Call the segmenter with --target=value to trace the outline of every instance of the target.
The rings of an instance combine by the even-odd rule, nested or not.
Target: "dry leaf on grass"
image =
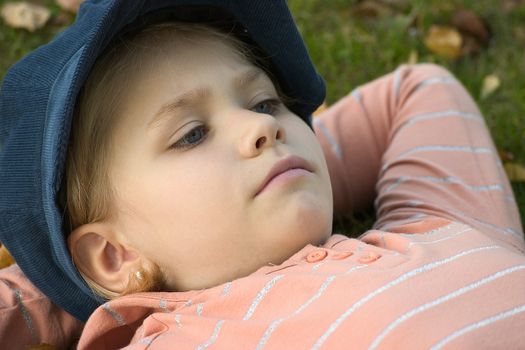
[[[463,41],[463,45],[461,49],[461,55],[459,56],[474,55],[479,54],[482,50],[482,46],[479,41],[474,36],[467,34],[462,34]]]
[[[64,27],[68,26],[74,22],[75,16],[73,13],[66,11],[61,11],[55,15],[51,17],[50,23],[52,26],[59,27]]]
[[[463,9],[458,9],[455,14],[452,21],[453,26],[459,30],[463,38],[463,44],[461,52],[461,56],[480,54],[481,50],[488,45],[490,37],[490,29],[488,23],[471,10]]]
[[[504,166],[505,170],[510,181],[515,182],[525,182],[525,167],[519,164],[515,163],[505,163]]]
[[[464,9],[459,9],[455,14],[453,18],[452,23],[460,32],[470,35],[479,40],[481,44],[485,45],[488,43],[490,36],[490,31],[488,26],[485,21],[480,18],[477,14],[472,11]]]
[[[25,2],[8,2],[2,8],[1,15],[7,25],[16,28],[23,28],[33,32],[46,24],[50,17],[50,12],[46,7]]]
[[[323,102],[323,104],[318,107],[313,113],[314,118],[315,117],[317,116],[328,108],[327,104],[325,103],[327,102]]]
[[[434,25],[430,27],[429,32],[424,41],[427,48],[440,56],[450,59],[456,59],[460,57],[463,40],[460,33],[455,28],[447,26],[440,26]]]
[[[487,97],[493,93],[500,87],[501,83],[500,78],[495,74],[491,74],[489,75],[488,75],[484,78],[480,94],[480,98],[483,99],[487,98]]]
[[[10,254],[4,246],[0,244],[0,268],[4,268],[13,264],[14,262],[14,260]]]
[[[438,55],[453,60],[463,56],[479,54],[489,43],[490,35],[490,29],[488,23],[471,10],[464,9],[460,9],[455,11],[452,21],[450,26],[443,26],[435,25],[431,27],[425,41],[427,48]]]
[[[352,9],[352,14],[356,17],[363,18],[378,17],[382,17],[389,16],[393,14],[393,9],[389,6],[379,1],[369,0],[365,0],[355,5]]]
[[[497,151],[500,158],[503,162],[510,162],[514,161],[515,157],[513,153],[509,151],[504,149],[498,148]]]

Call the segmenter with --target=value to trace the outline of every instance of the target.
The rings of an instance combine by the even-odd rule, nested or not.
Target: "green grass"
[[[326,81],[328,90],[327,101],[331,103],[361,84],[393,70],[399,65],[407,62],[410,52],[416,51],[420,62],[433,62],[443,65],[456,75],[478,102],[498,148],[512,153],[516,161],[525,166],[525,86],[523,79],[525,72],[525,38],[515,34],[521,30],[525,34],[525,4],[509,12],[502,11],[502,1],[486,0],[444,0],[390,1],[404,4],[399,10],[387,16],[370,19],[356,17],[351,11],[358,0],[289,0],[288,2],[314,62]],[[488,48],[476,56],[463,58],[457,61],[449,61],[429,52],[422,42],[429,27],[434,24],[448,24],[454,11],[460,6],[473,10],[490,24],[493,35]],[[4,76],[7,68],[24,55],[49,40],[73,20],[73,16],[63,16],[52,0],[38,0],[52,10],[53,18],[45,28],[34,33],[8,27],[0,22],[0,80]],[[494,94],[483,100],[479,98],[483,77],[495,73],[501,78],[502,85]],[[357,232],[370,225],[373,218],[373,213],[355,213],[355,217],[350,219],[351,231]],[[523,222],[525,218],[525,183],[512,183]],[[0,0],[1,6],[6,0]]]

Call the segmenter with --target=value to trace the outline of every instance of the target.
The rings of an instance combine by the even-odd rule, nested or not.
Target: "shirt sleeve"
[[[0,269],[0,348],[5,349],[23,349],[39,345],[47,345],[57,349],[67,349],[74,345],[80,336],[83,324],[54,304],[34,286],[25,276],[17,265],[12,265],[6,268]]]
[[[475,103],[460,82],[444,68],[432,64],[402,65],[394,72],[358,88],[314,119],[314,128],[325,153],[333,187],[335,212],[343,215],[374,205],[378,216],[373,228],[383,230],[422,218],[435,216],[465,223],[498,241],[503,242],[522,252],[524,251],[523,230],[513,192],[483,117]]]

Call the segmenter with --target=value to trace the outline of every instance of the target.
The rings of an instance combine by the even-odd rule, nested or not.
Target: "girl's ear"
[[[82,225],[72,231],[68,238],[68,246],[74,262],[76,266],[82,274],[96,283],[101,287],[111,292],[118,294],[122,293],[128,286],[130,276],[140,270],[141,261],[138,253],[120,242],[117,236],[109,223],[99,222]]]

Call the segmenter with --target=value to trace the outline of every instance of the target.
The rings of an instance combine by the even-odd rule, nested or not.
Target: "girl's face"
[[[307,244],[320,244],[331,235],[332,215],[332,195],[328,172],[322,151],[311,129],[280,102],[275,87],[265,73],[239,56],[229,44],[220,42],[177,43],[176,48],[168,49],[162,59],[157,58],[153,69],[136,72],[128,89],[115,139],[116,150],[111,169],[112,179],[117,195],[115,227],[128,244],[140,252],[141,257],[159,265],[166,275],[168,290],[179,291],[211,287],[250,274],[265,265],[281,263]],[[301,157],[302,161],[282,164],[304,169],[287,171],[263,187],[275,165],[291,157]]]

